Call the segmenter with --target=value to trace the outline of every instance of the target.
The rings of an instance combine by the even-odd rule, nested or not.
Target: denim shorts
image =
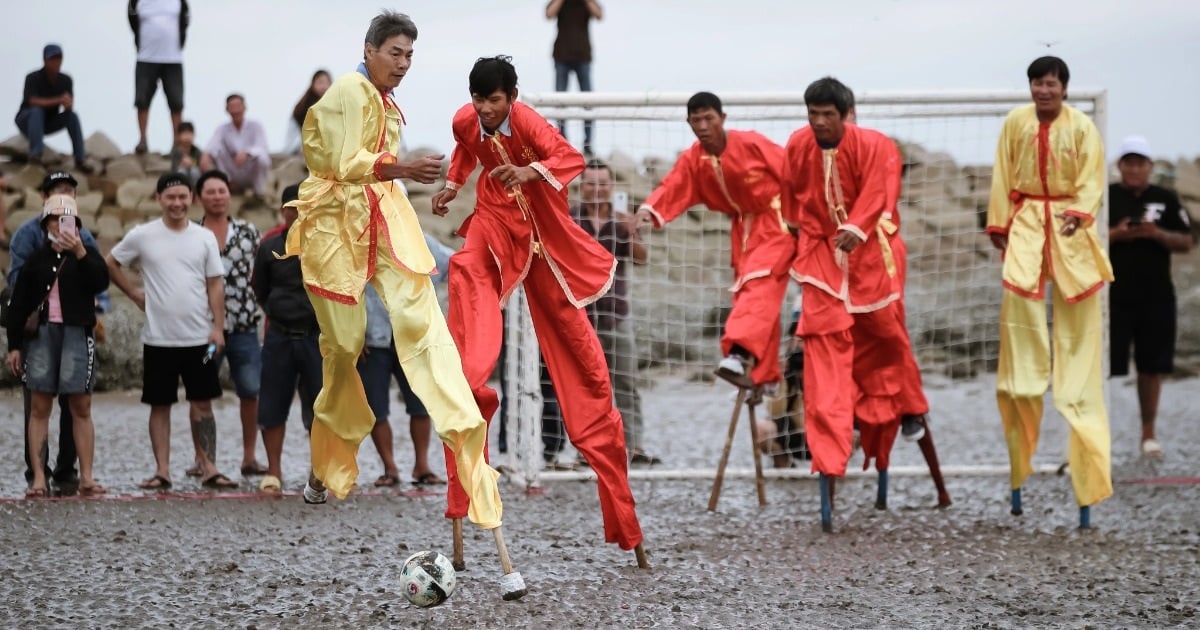
[[[312,406],[322,387],[322,360],[317,335],[289,335],[279,331],[273,326],[268,326],[264,338],[262,352],[264,366],[258,404],[258,424],[260,428],[269,428],[283,425],[287,420],[293,400],[298,391],[300,400],[301,418],[306,430],[310,430],[312,423]]]
[[[390,348],[367,348],[368,352],[358,365],[358,369],[370,407],[378,422],[385,421],[389,418],[389,389],[391,378],[395,378],[400,388],[400,394],[406,405],[406,413],[410,416],[429,416],[428,412],[422,402],[412,390],[400,364],[395,347],[393,344]]]
[[[241,399],[254,399],[258,397],[261,383],[262,359],[262,350],[256,330],[245,332],[229,332],[225,334],[225,347],[222,356],[217,358],[218,365],[223,358],[228,360],[231,380],[234,384],[237,397]]]
[[[56,323],[44,323],[39,326],[38,335],[27,343],[24,354],[24,381],[27,388],[34,392],[58,394],[91,394],[96,378],[95,372],[96,354],[95,343],[88,329],[78,326],[68,326]]]

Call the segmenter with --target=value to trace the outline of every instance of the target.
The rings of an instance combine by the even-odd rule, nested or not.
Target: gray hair
[[[385,9],[371,21],[364,42],[377,49],[382,47],[386,41],[399,35],[404,35],[415,41],[417,37],[417,27],[408,15]]]

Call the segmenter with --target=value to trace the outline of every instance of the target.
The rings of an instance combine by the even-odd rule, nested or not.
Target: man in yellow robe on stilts
[[[1099,291],[1114,275],[1096,227],[1102,208],[1105,183],[1103,145],[1098,130],[1086,114],[1064,103],[1069,79],[1067,64],[1057,57],[1041,57],[1032,63],[1027,71],[1033,103],[1013,110],[1003,124],[994,166],[987,231],[995,247],[1003,252],[1003,293],[1000,321],[1000,353],[997,377],[997,399],[1011,460],[1012,514],[1021,514],[1020,487],[1032,471],[1031,462],[1038,440],[1043,411],[1043,396],[1052,377],[1054,405],[1070,425],[1069,466],[1080,515],[1080,527],[1090,527],[1090,506],[1112,495],[1109,428],[1102,387],[1103,325]],[[1048,282],[1053,292],[1053,367],[1051,363],[1051,342],[1045,314],[1045,289]]]

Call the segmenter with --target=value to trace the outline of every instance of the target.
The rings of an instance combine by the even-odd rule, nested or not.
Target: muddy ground
[[[410,608],[396,584],[399,563],[421,549],[451,550],[442,493],[405,486],[309,507],[298,498],[307,452],[302,429],[294,417],[285,451],[285,497],[261,499],[247,480],[238,494],[209,495],[182,474],[192,451],[182,406],[176,407],[172,450],[175,494],[163,497],[137,491],[136,482],[153,471],[144,409],[134,393],[103,394],[95,399],[98,477],[113,490],[108,498],[25,501],[23,495],[19,394],[0,391],[0,628],[109,627],[319,628],[370,627],[594,628],[599,627],[807,628],[1199,627],[1200,612],[1200,472],[1191,455],[1200,449],[1200,380],[1167,383],[1159,432],[1168,456],[1157,464],[1137,457],[1136,395],[1129,381],[1112,382],[1115,496],[1093,509],[1093,531],[1078,531],[1069,480],[1052,474],[1036,475],[1025,486],[1025,516],[1010,516],[1006,475],[952,476],[947,481],[955,505],[938,511],[928,477],[893,475],[889,511],[874,510],[875,480],[868,476],[839,483],[834,534],[819,530],[816,484],[808,479],[774,479],[767,486],[769,505],[759,509],[750,479],[727,478],[718,513],[705,512],[710,486],[707,480],[633,480],[652,571],[636,570],[632,554],[604,544],[595,490],[592,482],[548,482],[540,494],[504,485],[506,538],[530,593],[517,603],[500,601],[498,560],[489,533],[467,528],[467,571],[459,574],[458,591],[441,608]],[[667,376],[646,394],[648,447],[674,468],[711,468],[716,462],[728,421],[729,389]],[[1002,465],[1007,463],[990,382],[929,383],[937,442],[944,465]],[[217,407],[221,469],[236,473],[241,451],[234,399],[228,395]],[[1038,464],[1059,462],[1066,434],[1060,418],[1047,416]],[[900,442],[895,448],[894,470],[921,463],[916,447]],[[364,447],[361,461],[364,487],[382,472],[372,448]],[[411,470],[411,447],[400,424],[396,447],[402,474]],[[743,426],[730,466],[749,467],[749,449]]]

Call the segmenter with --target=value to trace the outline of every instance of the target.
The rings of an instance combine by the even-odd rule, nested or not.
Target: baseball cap
[[[71,215],[78,216],[77,205],[75,199],[67,195],[63,195],[59,194],[48,197],[43,206],[41,219],[43,224],[47,218],[58,216]]]
[[[1125,137],[1120,145],[1117,154],[1119,160],[1129,155],[1139,155],[1148,159],[1153,159],[1151,148],[1147,139],[1144,136],[1136,135]]]
[[[186,174],[179,172],[169,172],[162,175],[157,181],[156,188],[156,192],[161,194],[168,188],[181,185],[187,187],[190,193],[192,190],[192,183],[190,179]]]
[[[285,188],[282,192],[281,206],[296,205],[292,202],[298,201],[299,193],[299,184],[294,184]]]
[[[63,56],[63,51],[60,45],[56,44],[47,44],[43,50],[43,58],[44,60],[56,57],[59,57]]]
[[[59,183],[64,181],[68,182],[74,188],[78,188],[78,182],[71,174],[65,171],[52,171],[46,175],[43,179],[40,190],[44,194],[49,194],[52,189]]]

